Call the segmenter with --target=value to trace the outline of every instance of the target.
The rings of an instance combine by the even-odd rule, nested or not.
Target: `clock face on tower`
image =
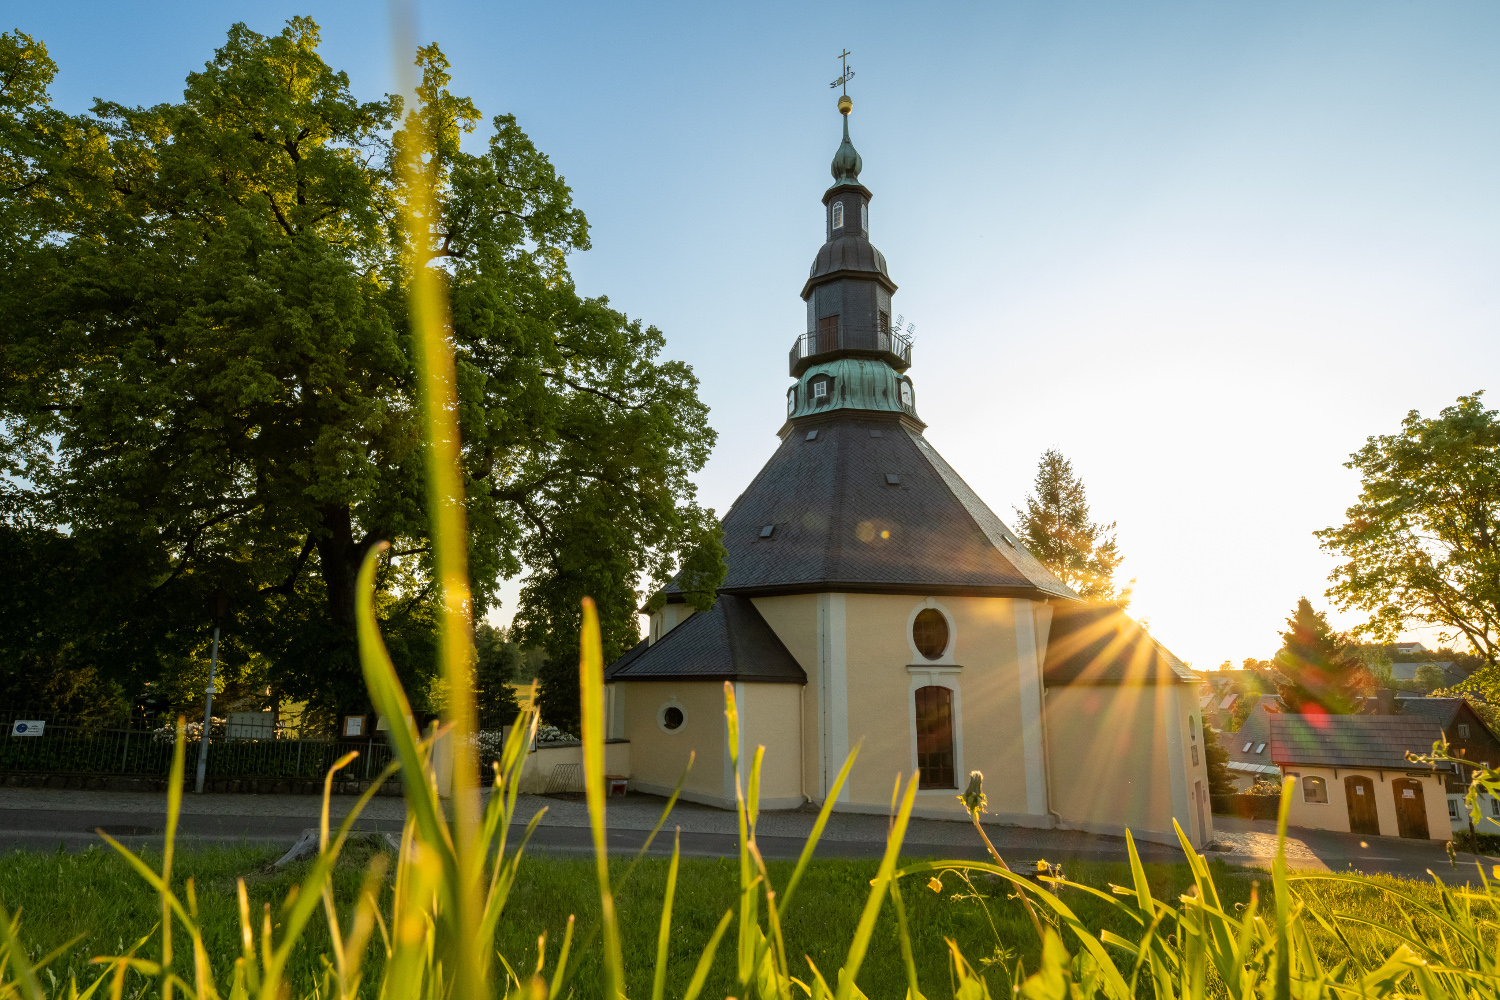
[[[796,390],[794,388],[788,391],[787,400],[787,412],[789,416],[794,412],[796,405]]]

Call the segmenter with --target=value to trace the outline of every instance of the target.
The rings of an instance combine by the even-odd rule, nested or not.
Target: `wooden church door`
[[[1393,794],[1395,798],[1399,835],[1404,838],[1419,839],[1429,839],[1429,831],[1421,782],[1410,778],[1403,778],[1392,781]]]
[[[1351,832],[1370,835],[1379,835],[1380,833],[1373,781],[1365,776],[1350,776],[1345,778],[1347,808]]]

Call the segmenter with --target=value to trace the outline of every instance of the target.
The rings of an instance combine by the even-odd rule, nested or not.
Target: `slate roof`
[[[1120,609],[1112,605],[1086,605],[1069,602],[1055,605],[1046,651],[1043,682],[1046,686],[1180,683],[1198,685],[1199,679],[1183,663]]]
[[[749,599],[731,594],[721,594],[711,610],[692,615],[653,644],[643,641],[634,646],[605,670],[606,682],[644,680],[726,680],[806,683],[806,674]]]
[[[802,293],[804,300],[814,287],[833,275],[852,272],[862,277],[873,277],[893,293],[898,288],[890,278],[886,261],[882,253],[865,238],[853,234],[828,241],[821,246],[809,271],[809,277]]]
[[[1264,773],[1279,773],[1279,769],[1272,760],[1271,745],[1270,720],[1279,700],[1276,695],[1263,695],[1256,706],[1250,711],[1238,732],[1219,732],[1219,740],[1229,757],[1229,766],[1234,770]]]
[[[1434,720],[1397,715],[1324,715],[1279,713],[1270,716],[1271,756],[1275,764],[1398,770],[1417,770],[1427,767],[1406,761],[1405,752],[1426,754],[1441,736],[1441,728]],[[1452,765],[1443,765],[1438,770],[1450,770]]]
[[[723,517],[723,542],[728,552],[728,572],[720,593],[761,594],[836,590],[845,592],[960,593],[977,595],[1077,599],[1071,591],[1023,548],[1020,542],[918,432],[895,417],[840,411],[817,420],[797,420],[773,455]],[[767,525],[775,526],[769,538],[761,534]],[[673,582],[667,594],[680,593]]]

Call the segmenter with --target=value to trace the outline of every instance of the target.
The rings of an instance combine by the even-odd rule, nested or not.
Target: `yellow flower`
[[[935,893],[940,893],[943,888],[943,884],[938,876],[933,876],[926,885]],[[1500,869],[1499,865],[1496,869]]]

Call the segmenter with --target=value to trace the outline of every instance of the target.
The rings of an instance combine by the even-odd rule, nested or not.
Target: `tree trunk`
[[[355,590],[359,566],[371,542],[367,540],[356,540],[353,536],[354,526],[348,506],[330,505],[322,508],[322,532],[317,543],[322,573],[327,589],[329,615],[339,630],[353,639],[355,632]]]

